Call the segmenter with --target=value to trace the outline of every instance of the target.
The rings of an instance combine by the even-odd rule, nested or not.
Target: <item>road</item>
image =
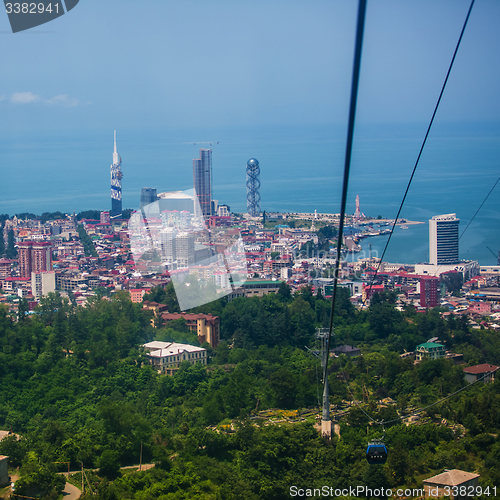
[[[64,496],[64,500],[77,500],[80,498],[81,492],[78,488],[67,482],[66,482],[63,494]]]
[[[65,487],[63,492],[64,500],[78,500],[81,495],[81,490],[66,481]],[[154,467],[155,464],[150,463],[146,464],[142,464],[141,470],[147,470]],[[137,466],[132,466],[122,467],[121,469],[139,468],[138,464]],[[74,471],[71,473],[75,473],[80,471]],[[68,475],[67,472],[62,475]]]

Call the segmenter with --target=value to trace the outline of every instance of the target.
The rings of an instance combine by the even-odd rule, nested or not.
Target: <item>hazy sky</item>
[[[0,130],[79,128],[156,127],[255,124],[293,124],[346,123],[357,5],[357,0],[253,0],[144,0],[82,0],[72,11],[54,21],[25,32],[11,34],[7,14],[0,15]],[[427,122],[437,97],[470,2],[462,0],[368,0],[357,122]],[[500,115],[500,29],[500,3],[496,0],[477,0],[438,116],[441,121],[497,120]]]

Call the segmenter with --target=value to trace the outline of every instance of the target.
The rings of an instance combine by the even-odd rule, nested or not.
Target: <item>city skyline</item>
[[[108,148],[103,137],[113,129],[120,129],[120,151],[127,160],[126,184],[122,190],[124,207],[135,208],[141,187],[154,184],[160,191],[191,188],[189,165],[194,153],[185,143],[213,142],[218,155],[212,188],[214,198],[240,212],[246,210],[244,177],[235,168],[253,156],[267,166],[262,174],[264,210],[336,212],[338,179],[342,166],[356,9],[356,3],[319,1],[306,6],[298,2],[254,3],[250,6],[216,2],[209,7],[198,1],[166,5],[153,0],[139,13],[131,1],[103,5],[87,0],[78,9],[45,27],[14,35],[8,33],[8,18],[4,16],[2,55],[5,62],[0,97],[2,143],[0,159],[7,169],[0,191],[0,211],[10,213],[62,210],[109,209],[104,168]],[[400,199],[470,2],[466,1],[422,1],[415,6],[387,0],[368,4],[350,187],[350,192],[361,193],[365,213],[391,217]],[[498,57],[500,37],[494,21],[500,17],[500,6],[489,0],[475,5],[447,88],[404,211],[420,221],[447,210],[434,199],[425,199],[418,194],[446,190],[462,201],[448,210],[466,212],[462,220],[470,218],[486,193],[498,171],[492,159],[500,143],[499,123],[487,123],[499,117],[498,70],[490,62]],[[483,234],[494,229],[500,210],[492,196],[484,210]],[[395,194],[380,201],[372,191],[376,181],[378,190]],[[131,36],[125,37],[107,29],[110,23]],[[464,152],[457,151],[472,138],[478,140]],[[281,190],[287,190],[287,203],[275,196]],[[241,129],[246,141],[230,134]],[[473,181],[463,173],[468,169],[476,173]],[[244,37],[245,32],[258,32],[258,37]],[[266,143],[273,134],[274,150]],[[121,69],[119,86],[116,67]],[[204,78],[192,78],[194,71]]]

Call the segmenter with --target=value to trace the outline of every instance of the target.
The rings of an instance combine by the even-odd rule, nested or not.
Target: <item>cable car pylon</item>
[[[328,346],[329,329],[325,328],[316,328],[316,337],[319,339],[321,348],[320,351],[321,362],[323,377],[323,401],[322,410],[321,431],[322,437],[327,440],[331,440],[332,430],[332,424],[330,414],[328,374],[325,369],[329,354],[327,344]]]

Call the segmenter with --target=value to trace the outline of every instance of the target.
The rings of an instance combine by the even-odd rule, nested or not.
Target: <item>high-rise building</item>
[[[196,198],[195,203],[195,216],[211,217],[212,213],[212,191],[211,187],[212,167],[212,162],[211,158],[213,150],[201,148],[199,158],[197,159],[193,159],[193,173],[194,189]],[[199,209],[202,213],[197,213]]]
[[[38,273],[42,271],[52,271],[52,263],[51,250],[52,246],[50,242],[40,242],[26,241],[18,244],[18,257],[19,273],[21,277],[31,277],[32,272]]]
[[[440,287],[440,277],[427,276],[420,278],[420,304],[422,307],[431,308],[436,307],[440,305],[440,293],[439,295]]]
[[[55,279],[55,271],[41,271],[39,272],[32,272],[31,277],[32,291],[32,295],[37,298],[48,295],[48,293],[55,292],[56,288]]]
[[[102,211],[100,214],[100,223],[103,224],[110,223],[110,213],[106,211]]]
[[[141,208],[157,201],[158,200],[157,191],[155,188],[144,187],[141,190],[140,208]]]
[[[455,264],[459,263],[459,221],[455,213],[436,216],[429,220],[429,260],[430,264],[438,265],[449,264]]]
[[[175,268],[174,264],[176,260],[176,241],[177,231],[175,227],[168,227],[163,229],[161,233],[161,246],[162,258],[165,264],[169,270]]]
[[[122,181],[121,158],[117,151],[116,140],[116,131],[114,131],[114,142],[113,163],[110,168],[111,176],[111,219],[122,218]]]
[[[195,238],[194,234],[186,232],[179,232],[176,237],[176,241],[175,248],[176,252],[177,268],[183,268],[193,266],[195,262]]]
[[[32,253],[32,272],[51,271],[52,269],[52,257],[51,252],[52,246],[50,242],[33,242]]]
[[[247,202],[247,213],[254,218],[260,215],[260,168],[258,160],[252,158],[247,162],[246,169]]]
[[[22,242],[18,244],[18,265],[20,277],[31,277],[31,256],[32,242]]]
[[[11,262],[9,259],[1,258],[0,261],[0,278],[10,277],[11,264]]]

